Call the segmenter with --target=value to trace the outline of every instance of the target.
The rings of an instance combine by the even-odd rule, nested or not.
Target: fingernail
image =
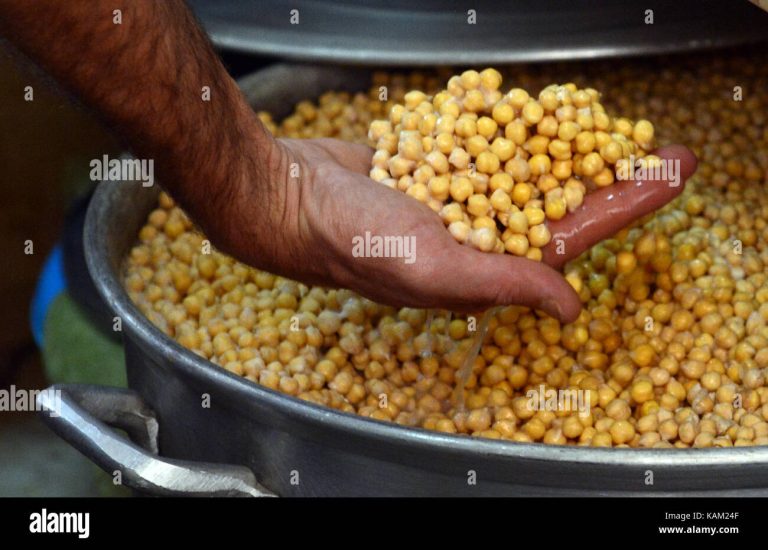
[[[548,298],[543,300],[541,304],[540,309],[544,311],[550,315],[559,319],[563,319],[563,314],[559,304],[554,298]]]

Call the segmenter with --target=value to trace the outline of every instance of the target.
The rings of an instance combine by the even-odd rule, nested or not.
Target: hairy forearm
[[[269,170],[272,141],[250,109],[182,0],[112,0],[108,2],[87,0],[0,0],[0,32],[21,51],[44,69],[94,111],[123,138],[137,157],[153,159],[157,176],[194,218],[206,226],[213,213],[225,211],[226,203],[236,199],[238,180]],[[121,10],[121,24],[114,23],[114,10]],[[203,87],[210,87],[210,100],[204,100]],[[270,185],[270,178],[264,173],[263,185]]]

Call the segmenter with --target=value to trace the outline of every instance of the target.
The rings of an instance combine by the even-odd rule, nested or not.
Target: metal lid
[[[477,0],[470,2],[423,0],[419,2],[399,0],[295,0],[289,3],[282,0],[188,0],[218,47],[241,52],[295,59],[339,63],[411,66],[422,65],[468,65],[579,59],[688,51],[754,42],[768,39],[768,14],[746,1],[678,0],[671,2],[650,2],[642,0],[523,0],[500,2]]]

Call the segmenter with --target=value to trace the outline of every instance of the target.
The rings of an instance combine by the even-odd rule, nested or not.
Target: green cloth
[[[126,387],[126,372],[122,345],[101,332],[65,291],[53,300],[46,317],[44,331],[43,357],[47,376],[51,383],[79,383]]]

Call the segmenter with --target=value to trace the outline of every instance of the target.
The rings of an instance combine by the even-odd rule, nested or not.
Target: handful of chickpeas
[[[500,91],[502,76],[497,70],[489,68],[480,72],[469,70],[450,78],[445,89],[432,96],[416,89],[405,94],[403,104],[393,105],[388,120],[375,120],[370,124],[369,138],[375,145],[370,178],[401,191],[426,204],[439,214],[455,239],[485,252],[508,253],[537,260],[542,258],[541,249],[552,239],[545,220],[558,220],[581,205],[587,192],[614,183],[616,163],[621,159],[645,157],[654,147],[654,127],[646,120],[632,121],[608,116],[599,100],[601,95],[593,88],[580,89],[573,83],[546,86],[535,99],[521,88],[514,88],[505,94]]]

